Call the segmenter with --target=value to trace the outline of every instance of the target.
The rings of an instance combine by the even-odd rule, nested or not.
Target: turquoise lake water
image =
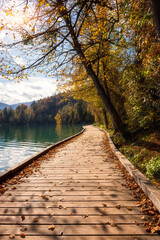
[[[82,125],[69,125],[71,126],[65,125],[60,126],[50,125],[42,125],[20,126],[14,126],[4,125],[0,127],[0,173],[9,168],[22,161],[28,157],[40,151],[50,145],[59,141],[75,134],[82,130]]]

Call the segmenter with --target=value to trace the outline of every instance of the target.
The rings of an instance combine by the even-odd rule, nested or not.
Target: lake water
[[[9,168],[22,161],[28,157],[40,151],[50,145],[59,141],[75,134],[82,130],[82,125],[69,125],[71,126],[65,125],[60,126],[48,125],[42,125],[20,126],[10,126],[6,125],[4,126],[0,126],[0,173]]]

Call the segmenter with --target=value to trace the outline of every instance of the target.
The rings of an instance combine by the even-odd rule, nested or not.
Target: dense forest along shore
[[[106,236],[108,240],[145,240],[158,240],[159,238],[150,224],[152,217],[141,212],[139,207],[143,202],[147,201],[140,189],[139,190],[132,178],[132,186],[135,187],[137,195],[134,199],[133,191],[129,190],[126,179],[131,179],[122,170],[116,157],[111,150],[108,141],[106,134],[93,126],[87,126],[83,134],[52,150],[38,159],[29,168],[22,171],[15,177],[2,186],[7,190],[0,196],[0,235],[3,236],[3,240],[10,238],[15,238],[19,240],[24,237],[27,240],[32,239],[36,240],[41,239],[46,240],[50,240],[54,238],[57,240],[84,240],[88,239],[93,240],[106,240]]]

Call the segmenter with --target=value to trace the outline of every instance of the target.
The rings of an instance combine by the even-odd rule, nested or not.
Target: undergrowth
[[[134,136],[131,140],[126,142],[125,140],[119,133],[115,134],[113,130],[109,129],[106,129],[104,125],[100,125],[96,124],[95,125],[103,129],[108,131],[115,145],[123,155],[124,154],[128,160],[154,183],[159,189],[160,187],[160,141],[159,137],[160,135],[160,131],[158,130],[150,132],[148,131],[141,132],[138,134],[134,135]]]

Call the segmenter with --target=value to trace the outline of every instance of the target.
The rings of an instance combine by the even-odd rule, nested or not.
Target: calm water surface
[[[43,125],[21,126],[10,126],[6,125],[4,126],[0,126],[0,172],[2,172],[10,167],[11,167],[20,162],[26,158],[40,151],[50,145],[61,140],[66,138],[79,132],[83,129],[81,125],[74,125],[70,126],[66,125],[59,126],[49,125]]]

